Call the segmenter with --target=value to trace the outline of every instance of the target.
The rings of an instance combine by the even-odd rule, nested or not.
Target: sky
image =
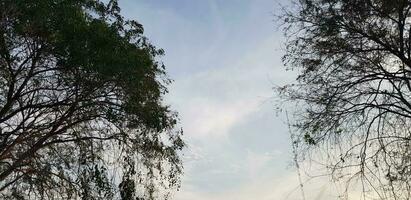
[[[128,18],[135,19],[143,24],[146,35],[155,46],[163,48],[166,53],[161,59],[166,66],[168,74],[175,81],[169,86],[170,92],[165,99],[166,103],[179,113],[187,147],[184,151],[184,174],[182,178],[182,187],[173,197],[177,200],[247,200],[251,199],[268,200],[296,200],[302,198],[299,190],[296,170],[293,166],[290,141],[284,113],[276,112],[277,99],[273,87],[292,82],[295,78],[295,72],[286,71],[281,61],[285,40],[275,18],[284,2],[272,0],[119,0],[122,13]],[[336,189],[325,179],[318,178],[304,184],[307,200],[336,199],[337,195]]]

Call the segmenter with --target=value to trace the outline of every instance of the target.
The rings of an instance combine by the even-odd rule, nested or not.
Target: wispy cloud
[[[172,77],[175,81],[170,89],[170,94],[166,99],[180,114],[188,148],[185,153],[185,174],[181,191],[175,195],[177,200],[219,200],[280,199],[297,185],[294,172],[285,170],[288,160],[288,136],[284,124],[275,115],[274,106],[267,102],[273,95],[272,86],[293,78],[283,70],[280,60],[281,52],[277,51],[281,42],[281,34],[274,32],[271,15],[274,4],[271,0],[246,1],[248,0],[228,1],[213,0],[205,1],[129,1],[123,4],[130,17],[140,19],[145,26],[146,32],[155,44],[166,50],[166,55],[163,59]]]

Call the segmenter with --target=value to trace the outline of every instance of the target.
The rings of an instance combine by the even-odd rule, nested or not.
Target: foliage
[[[117,0],[112,0],[105,3],[96,0],[1,0],[0,5],[0,180],[1,199],[143,199],[168,198],[170,189],[179,188],[179,176],[182,172],[181,161],[178,152],[185,146],[180,137],[182,132],[175,129],[178,117],[168,106],[163,104],[162,97],[167,91],[166,86],[171,81],[166,77],[164,66],[156,59],[164,52],[154,47],[143,35],[143,26],[134,20],[126,20],[121,16]]]
[[[303,111],[295,113],[296,119],[295,127],[299,130],[298,141],[302,151],[321,152],[323,161],[335,178],[347,180],[347,191],[349,191],[349,183],[359,179],[365,193],[372,191],[381,199],[409,199],[411,192],[411,167],[410,163],[411,115],[411,2],[407,0],[298,0],[292,8],[285,10],[281,18],[284,22],[285,31],[288,35],[287,52],[283,60],[289,68],[298,71],[297,83],[278,88],[283,97],[305,107]]]

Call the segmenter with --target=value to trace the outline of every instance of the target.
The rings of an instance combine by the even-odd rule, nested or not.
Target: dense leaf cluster
[[[117,1],[113,0],[104,3],[97,0],[1,0],[0,6],[0,199],[143,199],[168,198],[170,188],[179,188],[179,176],[182,172],[181,162],[178,152],[185,146],[180,137],[182,132],[175,129],[178,117],[162,101],[162,96],[167,93],[166,86],[170,81],[166,76],[163,65],[157,61],[157,57],[163,54],[162,50],[155,48],[143,35],[143,26],[136,21],[126,20],[121,16]]]

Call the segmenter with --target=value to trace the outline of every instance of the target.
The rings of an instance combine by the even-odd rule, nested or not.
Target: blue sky
[[[292,161],[289,137],[283,114],[275,112],[274,86],[291,82],[294,78],[294,72],[285,71],[281,61],[284,38],[274,19],[273,13],[279,12],[279,1],[269,0],[120,0],[120,6],[125,17],[136,19],[144,25],[145,33],[155,45],[164,49],[166,54],[162,59],[166,66],[170,76],[174,81],[170,88],[170,93],[166,98],[166,102],[179,112],[188,147],[184,153],[185,174],[182,178],[182,189],[175,194],[174,200],[200,200],[211,199],[215,200],[278,199],[299,199],[297,176],[294,168],[290,167]],[[329,192],[332,188],[323,180],[316,180],[316,184],[311,184],[306,187],[308,199],[335,199],[335,195]]]

